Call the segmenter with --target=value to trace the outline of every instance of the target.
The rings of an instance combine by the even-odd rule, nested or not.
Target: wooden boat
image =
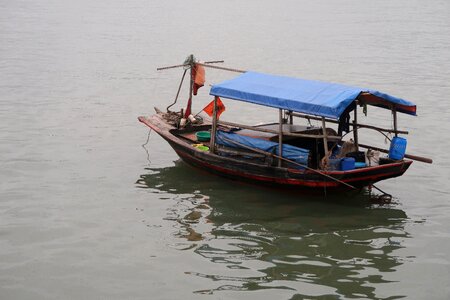
[[[174,67],[184,66],[186,71],[191,69],[190,92],[190,100],[195,82],[195,69],[199,66],[235,71],[242,73],[237,77],[212,86],[210,92],[214,99],[212,103],[212,120],[200,122],[184,112],[162,111],[155,108],[156,114],[149,117],[140,116],[138,119],[157,133],[168,142],[182,160],[195,167],[215,174],[233,179],[297,189],[321,189],[340,190],[357,189],[372,185],[379,181],[403,175],[412,163],[412,159],[430,163],[431,159],[402,153],[400,158],[382,158],[373,164],[360,162],[354,163],[354,159],[369,161],[360,148],[392,154],[392,149],[399,145],[391,145],[390,151],[358,143],[358,128],[374,129],[387,137],[386,133],[392,134],[396,137],[409,133],[397,129],[397,112],[416,116],[416,105],[406,100],[376,91],[338,84],[306,80],[219,67],[204,63],[199,63],[191,56],[185,63]],[[222,121],[219,117],[222,108],[221,98],[274,108],[278,114],[279,123],[253,126]],[[393,117],[393,129],[388,129],[358,123],[358,108],[369,105],[377,106],[391,110]],[[311,126],[294,124],[294,118],[319,120],[323,126]],[[199,133],[210,133],[210,140],[198,140]],[[349,132],[353,132],[353,141],[344,142],[342,138]],[[342,163],[349,161],[349,167],[341,168]],[[342,153],[344,148],[354,148],[348,153]],[[339,124],[338,132],[332,128]],[[351,112],[354,120],[349,122]]]

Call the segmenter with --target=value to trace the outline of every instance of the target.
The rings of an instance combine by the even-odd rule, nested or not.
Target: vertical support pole
[[[279,109],[279,147],[278,156],[281,157],[282,157],[282,147],[283,127],[283,110],[281,109]],[[278,167],[281,167],[282,161],[279,157],[278,162]]]
[[[210,152],[213,153],[215,152],[215,140],[217,129],[217,101],[218,97],[216,95],[214,98],[213,116],[212,125],[212,129],[210,143]]]
[[[327,157],[328,153],[328,144],[327,137],[326,126],[325,117],[322,117],[322,125],[323,137],[324,149],[325,157]]]
[[[395,137],[399,136],[398,135],[397,128],[397,115],[395,107],[393,107],[392,111],[393,117],[393,121],[395,133]]]
[[[192,63],[190,70],[190,77],[189,94],[189,98],[191,99],[193,95],[193,70],[194,66]]]
[[[185,115],[184,117],[187,119],[189,115],[187,114],[189,111],[189,114],[192,113],[191,108],[192,102],[193,90],[194,80],[193,75],[195,64],[194,58],[192,54],[191,53],[190,60],[190,78],[189,91],[189,95],[188,102]]]
[[[293,114],[292,116],[293,111],[289,111],[289,119],[290,125],[293,125]]]
[[[355,142],[356,149],[359,149],[358,136],[358,132],[357,115],[357,104],[359,103],[356,103],[354,111],[353,126],[354,144]]]

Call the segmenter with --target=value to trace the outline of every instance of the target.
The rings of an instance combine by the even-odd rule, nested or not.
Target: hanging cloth
[[[192,69],[193,90],[193,94],[197,96],[197,92],[200,87],[204,86],[205,80],[205,71],[204,67],[196,63]]]
[[[341,136],[343,132],[347,132],[346,133],[350,132],[350,112],[357,108],[355,102],[354,102],[348,106],[341,115],[339,119],[338,128],[338,135],[340,135]]]

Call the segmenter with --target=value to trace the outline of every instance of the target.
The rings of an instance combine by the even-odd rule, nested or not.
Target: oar
[[[353,186],[335,178],[324,173],[304,165],[291,160],[285,158],[266,151],[248,146],[232,140],[225,137],[221,137],[225,140],[246,149],[262,154],[272,156],[276,158],[280,159],[292,164],[297,165],[314,172],[319,174],[325,177],[333,180],[337,182],[353,189],[357,189],[357,188]]]
[[[404,157],[414,160],[419,161],[426,163],[432,164],[433,160],[429,158],[413,155],[409,154],[405,154]],[[369,149],[369,148],[375,150],[386,153],[389,153],[389,151],[384,149],[372,146],[361,144],[358,145],[364,148]]]

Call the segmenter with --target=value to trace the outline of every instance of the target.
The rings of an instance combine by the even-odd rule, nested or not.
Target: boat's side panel
[[[326,172],[325,174],[334,177],[336,181],[316,172],[305,170],[300,170],[274,167],[267,165],[253,163],[225,156],[221,156],[207,152],[198,150],[188,143],[176,137],[169,132],[173,128],[164,123],[157,115],[150,118],[140,117],[139,120],[154,130],[166,140],[183,160],[189,164],[200,169],[226,177],[254,182],[296,187],[315,188],[344,188],[345,186],[337,181],[342,181],[350,184],[356,187],[363,187],[384,179],[400,176],[406,171],[412,162],[410,161],[404,161],[385,165],[342,172],[343,171]]]
[[[235,179],[243,179],[248,181],[268,183],[277,185],[292,186],[311,188],[319,188],[323,187],[332,188],[340,188],[345,187],[340,183],[315,172],[309,171],[282,168],[252,164],[234,159],[219,156],[199,151],[187,149],[176,144],[171,143],[171,145],[180,157],[186,162],[194,166],[213,173]],[[409,166],[411,162],[405,162],[369,168],[360,169],[344,172],[328,172],[326,174],[357,187],[363,187],[384,179],[395,177],[402,175]]]

